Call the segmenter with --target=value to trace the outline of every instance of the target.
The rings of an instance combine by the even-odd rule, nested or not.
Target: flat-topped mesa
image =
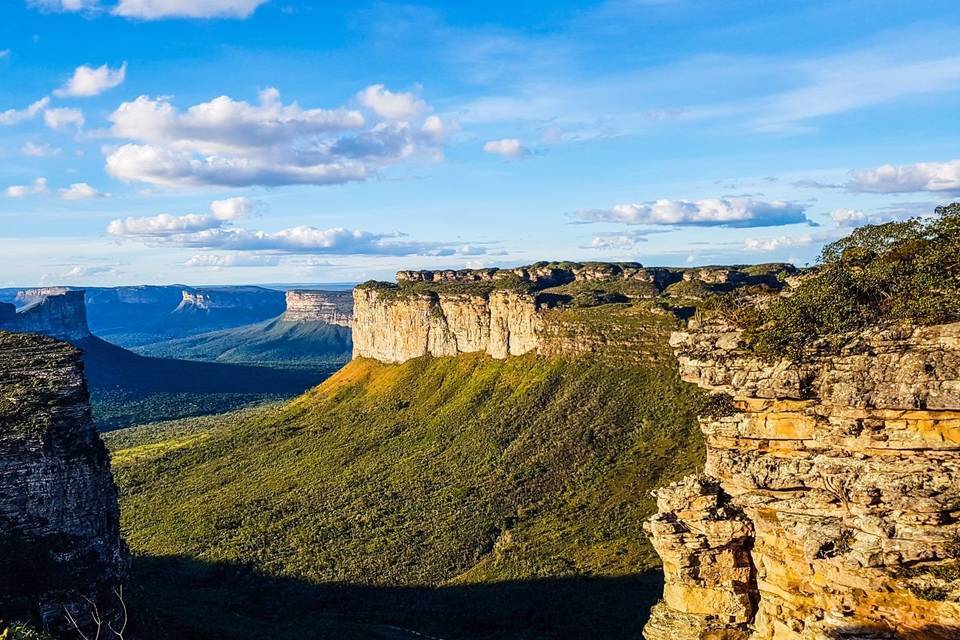
[[[85,626],[90,614],[86,598],[96,602],[104,614],[117,605],[112,590],[122,586],[127,576],[127,552],[120,538],[117,496],[112,479],[108,454],[92,423],[80,352],[66,344],[43,336],[0,332],[0,509],[0,564],[4,578],[0,582],[0,620],[27,620],[67,638],[77,636],[67,628],[64,606]]]
[[[702,418],[707,447],[706,473],[658,491],[658,513],[648,523],[652,541],[664,561],[665,600],[655,607],[644,633],[647,640],[730,639],[769,640],[820,640],[855,637],[943,640],[960,636],[960,329],[960,323],[932,326],[891,325],[844,336],[840,350],[819,341],[811,344],[801,362],[760,360],[746,348],[739,331],[720,324],[709,324],[671,336],[684,380],[733,397],[728,414]]]
[[[20,333],[37,333],[73,342],[85,339],[91,335],[87,322],[84,290],[45,289],[46,294],[41,296],[37,292],[42,290],[32,290],[31,295],[22,297],[30,303],[11,314],[10,304],[0,305],[0,329]]]
[[[644,360],[650,355],[650,324],[661,324],[638,309],[627,312],[620,307],[631,301],[650,300],[662,296],[687,299],[750,285],[762,285],[776,289],[785,286],[780,275],[797,273],[792,265],[762,265],[754,267],[647,268],[637,263],[542,263],[511,269],[492,269],[432,271],[400,271],[395,284],[368,282],[354,288],[353,356],[367,357],[386,362],[400,362],[426,355],[442,356],[479,352],[498,358],[535,352],[545,356],[595,353]],[[588,315],[586,308],[610,304],[609,313]],[[656,338],[665,346],[666,336]]]
[[[282,320],[290,322],[319,322],[327,324],[348,327],[352,326],[353,312],[353,294],[348,291],[290,290],[285,294],[286,308]]]
[[[37,288],[25,289],[17,292],[14,303],[18,306],[25,306],[51,296],[57,296],[66,294],[71,290],[67,287],[41,287]]]
[[[214,313],[219,310],[234,309],[249,310],[254,311],[275,309],[275,314],[279,315],[284,310],[284,296],[283,292],[261,287],[251,286],[247,287],[229,287],[219,288],[213,287],[200,289],[194,288],[181,290],[181,303],[174,309],[174,313]]]

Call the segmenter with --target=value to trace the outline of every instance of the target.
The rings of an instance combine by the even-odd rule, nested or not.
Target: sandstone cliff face
[[[672,336],[684,379],[732,397],[733,413],[701,419],[708,447],[705,474],[658,491],[658,512],[647,525],[653,543],[664,562],[666,589],[644,632],[647,640],[886,638],[945,639],[960,636],[960,324],[927,327],[895,327],[853,335],[840,353],[832,356],[814,346],[803,364],[762,362],[743,349],[739,333],[718,325]]]
[[[65,628],[64,606],[88,618],[85,596],[99,602],[107,612],[115,601],[110,591],[125,582],[128,560],[119,533],[119,512],[107,452],[92,424],[79,352],[66,344],[42,336],[0,333],[0,620],[25,619],[58,632]]]
[[[7,310],[0,310],[0,329],[14,332],[39,333],[69,341],[83,340],[91,335],[88,327],[84,297],[84,291],[78,290],[44,289],[32,291],[34,295],[22,298],[31,302],[12,315],[7,304]]]
[[[385,362],[401,362],[424,355],[447,356],[462,353],[485,352],[496,358],[504,358],[508,355],[521,355],[537,348],[537,332],[541,323],[533,296],[509,291],[495,291],[486,296],[463,294],[444,294],[422,293],[399,296],[392,290],[359,287],[354,290],[353,352],[355,357],[369,357]]]
[[[291,322],[321,322],[333,325],[348,327],[352,326],[353,308],[353,297],[351,292],[312,291],[308,290],[292,290],[286,292],[285,297],[286,309],[283,315],[283,320]]]

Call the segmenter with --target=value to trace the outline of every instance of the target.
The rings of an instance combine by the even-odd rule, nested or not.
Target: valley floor
[[[291,402],[228,414],[125,429],[106,435],[121,496],[123,532],[134,553],[140,616],[156,638],[423,638],[463,639],[636,638],[661,587],[658,562],[641,528],[653,508],[649,490],[700,466],[703,448],[695,417],[706,401],[705,395],[679,380],[672,362],[635,364],[528,356],[499,361],[478,355],[452,358],[420,358],[397,366],[356,359],[317,388]]]

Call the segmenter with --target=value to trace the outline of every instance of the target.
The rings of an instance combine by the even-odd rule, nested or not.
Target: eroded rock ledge
[[[78,620],[89,621],[89,608],[84,598],[95,600],[106,615],[116,603],[112,591],[123,584],[127,571],[127,554],[120,537],[117,495],[112,479],[108,454],[92,423],[79,352],[67,344],[42,336],[0,332],[0,620],[27,620],[49,629],[64,632],[64,637],[76,637],[75,632],[66,632],[65,606],[74,612]]]
[[[659,512],[649,521],[648,532],[664,563],[666,590],[643,633],[648,640],[806,640],[848,638],[960,639],[960,323],[928,327],[892,327],[852,336],[836,355],[812,345],[804,363],[763,363],[743,348],[739,333],[722,326],[706,326],[671,336],[684,379],[732,397],[732,412],[700,420],[708,448],[705,473],[657,491]]]

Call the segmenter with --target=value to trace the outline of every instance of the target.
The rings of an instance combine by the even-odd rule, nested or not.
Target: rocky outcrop
[[[355,357],[369,357],[385,362],[401,362],[424,355],[445,356],[465,353],[484,352],[496,358],[504,358],[508,355],[520,355],[537,349],[537,333],[542,322],[532,295],[508,291],[495,291],[487,295],[419,293],[399,295],[391,288],[359,287],[354,290],[353,352]]]
[[[0,620],[27,620],[56,632],[66,630],[65,606],[86,621],[90,618],[85,597],[94,600],[107,614],[116,601],[111,592],[126,580],[127,555],[120,538],[118,506],[107,452],[93,426],[79,351],[64,343],[41,336],[0,332]]]
[[[646,268],[638,263],[565,263],[538,263],[528,266],[509,269],[492,268],[488,269],[403,271],[397,273],[397,283],[474,283],[479,282],[502,283],[523,283],[539,288],[558,286],[575,282],[611,282],[620,280],[650,283],[652,293],[662,290],[669,284],[681,280],[681,270],[666,268]]]
[[[722,326],[704,326],[672,336],[684,379],[732,398],[731,410],[700,421],[708,443],[705,475],[658,490],[658,512],[647,525],[653,543],[663,559],[666,583],[663,602],[655,607],[644,634],[648,640],[687,639],[814,640],[832,638],[960,639],[960,323],[928,327],[893,326],[850,335],[839,352],[813,343],[802,362],[763,362],[745,349],[738,332]]]
[[[291,290],[286,292],[285,299],[286,309],[282,317],[285,322],[318,322],[339,326],[348,327],[352,326],[353,310],[353,296],[351,292],[347,291],[342,292],[309,290]]]
[[[86,309],[84,299],[85,293],[81,290],[44,289],[31,291],[37,294],[22,298],[30,301],[27,305],[14,313],[10,313],[10,305],[5,305],[5,309],[0,309],[0,329],[13,332],[38,333],[69,341],[83,340],[91,335],[87,324]],[[41,297],[39,291],[46,292]]]

